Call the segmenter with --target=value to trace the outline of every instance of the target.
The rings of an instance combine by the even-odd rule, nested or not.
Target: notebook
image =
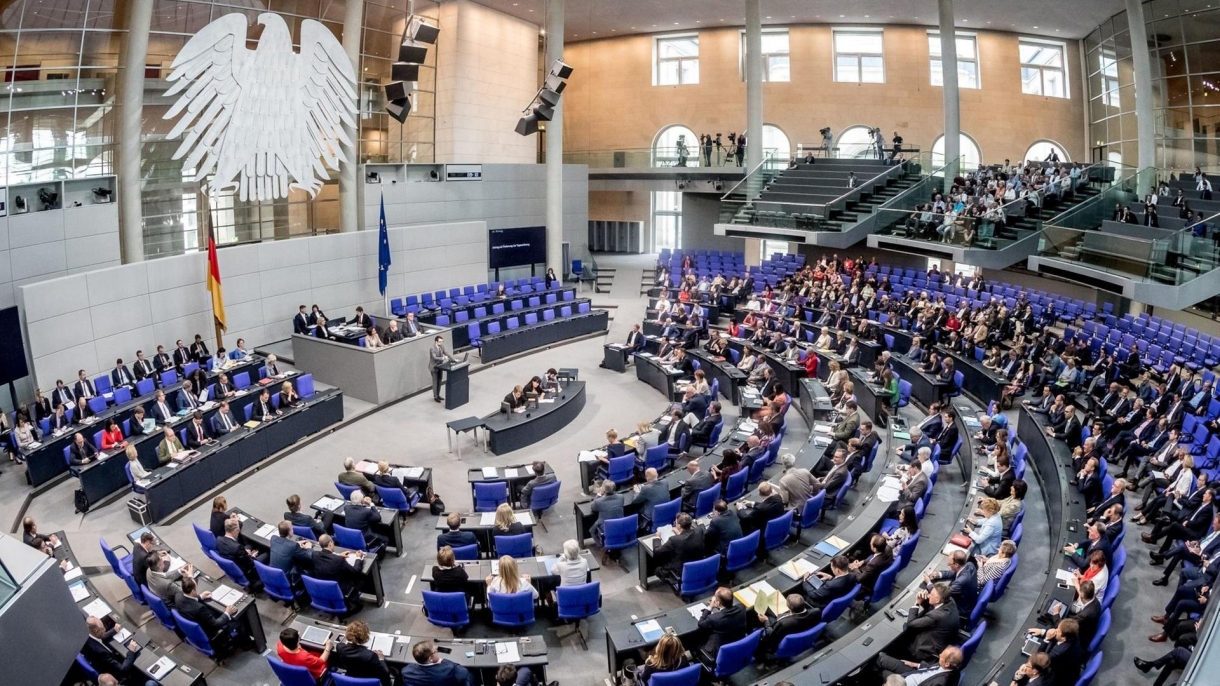
[[[331,638],[331,632],[322,628],[314,626],[307,626],[301,638],[304,642],[317,645],[324,645],[327,640]]]
[[[637,622],[634,626],[636,627],[644,641],[649,642],[657,641],[663,633],[663,631],[656,619]]]

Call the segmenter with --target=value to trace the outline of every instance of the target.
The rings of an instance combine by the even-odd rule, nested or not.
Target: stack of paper
[[[832,426],[828,424],[817,423],[814,427],[815,432],[823,434],[828,434],[832,433]]]
[[[516,468],[506,468],[504,471],[504,478],[509,479],[517,478],[519,475],[519,470]]]
[[[1065,583],[1070,583],[1075,579],[1073,572],[1066,570],[1062,569],[1058,569],[1056,572],[1056,579]]]
[[[72,568],[65,572],[64,577],[65,581],[70,581],[78,579],[82,576],[83,572],[82,568],[78,566]]]
[[[367,648],[374,651],[380,650],[383,654],[387,655],[391,653],[393,649],[394,637],[390,634],[375,632],[371,632],[369,640],[362,645]]]
[[[87,605],[83,609],[87,616],[94,617],[100,619],[111,614],[111,609],[104,600],[99,598],[94,600]]]
[[[497,478],[498,474],[496,467],[486,467],[482,469],[482,474],[483,478],[488,479],[492,479]]]
[[[702,619],[702,613],[709,608],[705,603],[697,603],[687,607],[687,611],[691,614],[691,616],[697,620]]]
[[[169,572],[171,573],[178,570],[182,568],[186,563],[184,559],[176,556],[170,555],[170,563]]]
[[[669,540],[674,534],[673,526],[670,525],[659,526],[656,532],[661,541],[662,544]]]
[[[839,552],[848,547],[848,542],[837,536],[832,535],[816,545],[815,549],[824,554],[830,556],[837,555]]]
[[[376,473],[378,469],[377,463],[366,460],[362,460],[355,465],[354,469],[367,475],[372,475]]]
[[[878,490],[877,497],[880,502],[888,503],[897,501],[900,497],[901,493],[899,489],[887,486],[881,486]]]
[[[634,624],[644,641],[651,642],[659,640],[663,632],[657,620],[647,620]]]
[[[83,580],[78,582],[70,584],[69,586],[74,602],[79,602],[91,596],[89,589],[88,589]],[[79,570],[81,568],[78,567],[75,569]]]
[[[235,605],[243,599],[244,595],[242,592],[220,583],[211,594],[211,598],[221,604],[227,606]]]
[[[255,536],[259,538],[269,538],[274,535],[277,535],[277,527],[271,524],[264,524],[255,531]]]
[[[496,512],[483,512],[480,516],[480,526],[491,526],[494,524]]]
[[[496,658],[498,664],[515,663],[520,661],[520,656],[517,641],[509,642],[496,642]]]
[[[328,496],[324,496],[314,503],[319,508],[329,511],[333,511],[337,510],[343,506],[343,501],[337,498]]]
[[[403,469],[401,468],[393,470],[393,475],[401,479],[417,479],[421,478],[424,472],[424,468],[420,467],[411,467]]]
[[[597,456],[594,452],[590,451],[586,451],[582,450],[578,455],[578,462],[595,462],[598,460]]]
[[[780,566],[780,571],[794,581],[802,579],[807,575],[817,571],[817,567],[807,560],[803,558],[797,558]]]
[[[532,513],[527,511],[528,512],[523,512],[515,513],[514,518],[518,522],[525,526],[532,526],[534,523]]]

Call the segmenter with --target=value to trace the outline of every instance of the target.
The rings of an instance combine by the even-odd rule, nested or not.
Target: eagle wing
[[[325,165],[335,169],[349,161],[342,147],[352,148],[354,144],[344,127],[357,127],[352,112],[355,108],[355,74],[351,61],[329,29],[316,21],[304,21],[301,26],[300,51],[295,62],[295,77],[300,105],[291,135],[295,156],[292,172],[296,182],[294,186],[316,194],[328,176]]]
[[[201,178],[214,171],[221,152],[220,148],[241,95],[247,63],[252,59],[252,52],[245,46],[248,24],[245,14],[233,13],[210,23],[189,40],[172,63],[168,80],[173,84],[165,95],[169,97],[182,93],[180,97],[164,116],[167,120],[183,114],[166,138],[173,139],[190,130],[172,157],[176,160],[186,156],[184,167],[196,169],[196,178]]]

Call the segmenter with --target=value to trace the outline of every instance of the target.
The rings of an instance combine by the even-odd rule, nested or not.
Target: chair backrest
[[[211,558],[232,581],[244,587],[250,586],[250,582],[238,566],[232,561],[220,556],[217,551],[207,551],[207,555]]]
[[[900,545],[897,556],[900,562],[900,568],[905,568],[909,562],[918,543],[920,536],[920,532],[916,531],[915,533],[911,534],[909,538]]]
[[[1087,647],[1087,653],[1090,654],[1097,652],[1105,638],[1110,628],[1112,620],[1111,611],[1108,607],[1101,614],[1096,630],[1095,634]]]
[[[800,525],[801,529],[808,528],[815,525],[821,518],[822,510],[826,495],[824,489],[812,497],[806,500],[801,510]]]
[[[970,614],[968,629],[971,630],[977,626],[993,597],[995,589],[995,580],[989,580],[983,587],[980,592],[978,598],[974,607]]]
[[[364,677],[353,677],[331,671],[330,676],[333,686],[381,686],[382,682],[378,678]]]
[[[968,665],[971,658],[975,652],[982,637],[986,631],[987,625],[987,621],[981,621],[975,628],[968,639],[962,644],[961,648],[963,655],[962,667]]]
[[[163,600],[154,594],[144,585],[141,590],[148,605],[154,614],[164,627],[172,631],[176,631],[177,627],[170,610]]]
[[[530,509],[534,512],[539,512],[548,509],[557,504],[559,497],[559,491],[563,482],[557,481],[556,482],[537,487],[532,491],[530,499]]]
[[[869,600],[870,603],[876,603],[889,596],[892,591],[894,583],[898,573],[901,569],[901,559],[895,559],[887,568],[880,573],[875,581],[873,592]]]
[[[860,592],[862,588],[860,584],[856,584],[847,594],[827,604],[823,611],[822,617],[822,621],[829,623],[839,618]]]
[[[750,471],[740,470],[729,476],[724,496],[725,500],[731,502],[736,500],[744,495],[748,479],[750,475]],[[759,464],[760,461],[756,461],[753,466]]]
[[[347,485],[336,481],[332,483],[340,493],[344,501],[349,501],[352,493],[354,493],[361,487],[352,485]]]
[[[465,594],[460,592],[450,593],[441,593],[425,590],[423,592],[424,606],[424,614],[433,625],[451,628],[463,627],[471,624]]]
[[[609,550],[619,550],[630,547],[635,547],[637,538],[639,523],[639,515],[634,514],[625,517],[606,520],[604,530],[604,549]]]
[[[132,399],[132,395],[130,387],[126,386],[122,386],[113,390],[113,400],[116,405],[127,403]]]
[[[1121,577],[1116,577],[1108,581],[1102,602],[1102,609],[1109,609],[1116,598],[1121,587]]]
[[[310,598],[311,606],[322,612],[340,616],[348,614],[348,610],[341,587],[335,581],[315,579],[307,575],[302,575],[301,579]]]
[[[381,499],[382,505],[386,507],[392,507],[396,509],[400,512],[407,512],[412,508],[406,497],[405,493],[399,488],[390,487],[374,486]]]
[[[792,659],[808,650],[812,649],[817,640],[826,628],[826,622],[820,622],[813,627],[805,631],[788,635],[782,639],[774,655],[774,659]]]
[[[635,475],[635,456],[633,452],[628,454],[612,458],[610,458],[607,470],[607,479],[617,484],[627,482],[633,480]]]
[[[646,449],[645,454],[645,468],[656,468],[658,472],[662,471],[668,461],[668,453],[669,447],[667,443],[662,442],[658,445]]]
[[[500,593],[488,593],[488,604],[492,614],[492,622],[497,625],[517,627],[531,625],[535,621],[533,596],[531,590],[525,590],[515,593],[508,594]]]
[[[456,560],[479,560],[479,554],[478,543],[461,546],[452,549]]]
[[[764,543],[765,549],[769,551],[777,548],[783,546],[789,537],[794,516],[794,511],[788,510],[782,515],[768,521],[765,527],[764,538]]]
[[[292,529],[295,536],[313,541],[317,541],[317,537],[312,528],[308,526],[293,525]]]
[[[702,517],[712,512],[715,502],[720,496],[721,489],[719,483],[703,491],[698,494],[695,509],[695,518]]]
[[[77,665],[91,681],[92,683],[96,683],[100,675],[88,662],[83,655],[78,653],[75,658],[75,662]]]
[[[602,601],[600,591],[600,582],[595,581],[589,583],[559,587],[556,592],[557,600],[557,615],[560,619],[571,620],[577,620],[589,617],[600,612]]]
[[[367,549],[363,532],[359,530],[335,524],[333,525],[334,539],[335,543],[340,547],[363,551]]]
[[[702,594],[716,587],[717,583],[717,573],[719,569],[720,561],[719,555],[712,555],[702,560],[687,562],[683,564],[679,593],[683,596],[692,596]]]
[[[1103,651],[1099,650],[1088,660],[1081,676],[1076,682],[1075,686],[1088,686],[1095,677],[1102,663],[1103,657]]]
[[[663,526],[672,525],[680,511],[682,502],[680,497],[667,502],[659,504],[654,507],[653,514],[653,520],[651,529],[654,533],[658,527]]]
[[[216,540],[214,534],[209,530],[201,527],[197,524],[192,524],[196,535],[205,554],[209,551],[215,551],[216,547]]]
[[[762,629],[753,632],[742,639],[721,646],[717,654],[713,671],[713,676],[719,679],[735,674],[751,663],[761,639]]]
[[[1002,597],[1005,592],[1008,585],[1018,568],[1019,562],[1019,553],[1014,553],[1011,561],[1007,569],[1002,573],[997,582],[995,592],[993,596],[993,600],[997,600]]]
[[[215,652],[206,633],[200,625],[184,617],[176,610],[171,610],[172,617],[177,625],[182,631],[188,643],[195,648],[206,655],[213,656]]]
[[[697,662],[682,669],[671,672],[653,674],[649,680],[649,686],[698,686],[702,675],[702,665]]]
[[[288,578],[283,570],[266,565],[256,560],[254,562],[257,575],[264,585],[264,590],[272,597],[282,602],[294,602],[295,594]]]
[[[120,561],[114,551],[102,537],[99,537],[99,544],[105,556],[113,571],[117,576],[122,577],[130,576],[130,572],[127,569]]]
[[[479,512],[488,512],[495,511],[500,504],[507,502],[507,487],[506,482],[482,482],[474,484],[474,511]]]
[[[756,530],[748,535],[730,542],[726,554],[726,571],[733,572],[749,566],[756,561],[760,538],[760,532]]]
[[[523,534],[504,536],[494,536],[494,546],[497,557],[507,555],[514,558],[522,558],[531,556],[533,553],[533,538],[532,533],[528,532]]]

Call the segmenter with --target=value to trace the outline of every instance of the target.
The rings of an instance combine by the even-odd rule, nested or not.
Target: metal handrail
[[[731,188],[721,197],[721,201],[727,201],[730,195],[734,193],[739,186],[747,181],[756,173],[761,170],[771,161],[774,156],[774,151],[764,155],[763,159],[754,169],[750,170]]]
[[[799,207],[805,207],[824,208],[838,202],[855,193],[859,192],[864,184],[872,182],[884,176],[891,174],[893,170],[899,168],[899,165],[893,165],[877,175],[863,180],[855,187],[848,189],[845,193],[826,203],[808,203],[784,202],[781,204]]]

